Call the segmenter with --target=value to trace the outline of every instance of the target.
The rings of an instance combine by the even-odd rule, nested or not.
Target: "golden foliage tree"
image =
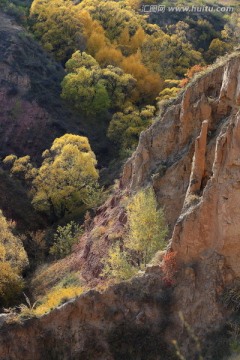
[[[121,66],[125,72],[132,75],[137,81],[137,85],[133,95],[131,99],[133,102],[144,103],[151,103],[156,97],[159,93],[163,86],[163,82],[158,74],[151,72],[142,62],[140,53],[131,55],[123,60]]]
[[[91,189],[90,185],[96,183],[99,175],[96,166],[97,162],[94,154],[91,149],[87,138],[81,136],[69,134],[68,134],[54,140],[51,148],[43,153],[43,162],[33,183],[33,198],[32,203],[37,210],[48,214],[58,218],[62,217],[67,213],[72,213],[85,204],[88,199],[88,193]]]
[[[127,208],[128,222],[128,235],[125,241],[126,248],[136,252],[140,263],[141,263],[145,266],[151,259],[154,254],[165,246],[165,240],[167,233],[167,228],[165,224],[164,214],[162,209],[158,209],[158,205],[152,188],[148,188],[139,191],[133,198]]]
[[[143,189],[134,195],[127,207],[127,214],[128,218],[127,229],[127,233],[124,242],[121,244],[117,243],[112,246],[109,251],[108,256],[103,262],[103,268],[102,275],[114,279],[118,281],[128,279],[135,275],[140,269],[144,270],[149,262],[157,251],[165,247],[165,239],[168,231],[165,222],[163,211],[162,209],[158,209],[158,205],[152,188]]]
[[[21,274],[28,264],[28,260],[27,255],[24,249],[21,241],[18,237],[13,234],[11,227],[0,210],[0,303],[5,305],[20,292],[23,286],[23,282]]]
[[[118,66],[120,65],[123,59],[123,56],[120,50],[117,49],[112,46],[103,46],[96,54],[96,59],[102,67],[105,67],[109,65]]]
[[[70,0],[56,0],[52,1],[44,0],[34,0],[31,7],[30,15],[33,22],[33,29],[35,34],[41,41],[46,50],[53,53],[57,60],[66,61],[71,54],[76,51],[79,46],[85,48],[85,43],[83,22],[83,18],[81,13],[75,9],[74,3]]]

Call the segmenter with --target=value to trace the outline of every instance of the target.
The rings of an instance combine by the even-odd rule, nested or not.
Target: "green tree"
[[[56,258],[58,259],[66,257],[67,255],[71,253],[72,247],[78,241],[80,236],[83,232],[82,227],[73,221],[72,221],[65,226],[58,226],[56,233],[55,235],[54,233],[54,243],[50,249],[50,254],[51,254]]]
[[[82,111],[88,115],[95,115],[104,112],[108,110],[110,106],[110,100],[108,94],[104,85],[100,80],[101,80],[99,72],[95,69],[88,69],[84,67],[80,67],[75,73],[71,73],[67,74],[62,82],[62,98],[68,101],[68,103],[78,111]]]
[[[109,110],[111,102],[107,91],[107,90],[102,81],[100,83],[100,81],[96,84],[95,88],[95,92],[93,100],[91,105],[94,110],[95,113],[104,113],[108,108]]]
[[[51,148],[43,153],[43,163],[39,169],[36,177],[33,182],[33,198],[32,203],[37,210],[59,218],[63,217],[67,213],[72,213],[79,208],[84,207],[88,197],[88,193],[91,189],[90,184],[94,184],[97,180],[99,176],[96,167],[97,162],[94,154],[91,149],[87,138],[82,136],[67,134],[59,138],[55,139]]]
[[[118,112],[114,114],[109,125],[107,136],[116,144],[118,145],[120,149],[133,149],[137,146],[140,133],[148,127],[152,122],[153,117],[156,110],[154,106],[148,105],[140,110],[132,106],[125,108],[123,112]]]
[[[225,39],[231,47],[240,45],[239,44],[240,38],[240,20],[239,13],[238,11],[234,11],[229,17],[227,22],[224,27],[224,31],[223,29],[222,34],[223,39]]]
[[[107,34],[108,38],[112,41],[116,40],[119,36],[123,28],[128,27],[134,34],[140,25],[145,23],[144,18],[136,12],[129,7],[126,7],[125,1],[120,1],[90,0],[83,0],[79,5],[79,9],[85,9],[90,12],[91,16],[96,20],[100,22]]]
[[[215,39],[213,39],[206,54],[206,58],[210,64],[216,60],[216,58],[224,55],[231,49],[231,45],[217,38]]]
[[[95,90],[93,84],[93,78],[91,70],[84,67],[81,67],[77,73],[70,73],[66,75],[62,82],[62,93],[61,95],[63,99],[67,100],[69,104],[79,111],[79,110],[87,113],[92,112],[91,105],[95,94]]]
[[[149,189],[139,191],[133,198],[127,208],[128,222],[128,235],[125,241],[126,248],[137,253],[139,264],[143,264],[145,266],[151,259],[154,254],[165,246],[165,239],[168,231],[165,223],[164,214],[162,209],[158,209],[158,205],[152,188],[147,188]]]
[[[125,74],[123,70],[117,67],[110,65],[105,68],[101,69],[97,62],[89,55],[84,53],[76,52],[66,64],[67,71],[72,71],[66,75],[62,83],[62,97],[78,111],[83,111],[89,115],[94,115],[103,113],[110,109],[121,109],[132,93],[136,84],[136,80],[129,74]]]
[[[170,35],[165,33],[159,29],[144,42],[141,48],[142,58],[143,63],[151,70],[158,73],[164,79],[173,79],[182,78],[188,69],[194,65],[204,63],[201,53],[193,48],[192,44],[188,41],[187,37],[188,25],[180,21],[175,27],[174,33]]]

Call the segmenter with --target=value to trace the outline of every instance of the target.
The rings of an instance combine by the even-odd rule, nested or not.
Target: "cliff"
[[[149,184],[154,188],[159,204],[164,207],[170,231],[168,253],[174,256],[174,268],[171,285],[165,282],[161,264],[149,268],[146,273],[128,282],[111,287],[101,294],[95,291],[91,291],[68,303],[39,319],[32,319],[17,325],[3,325],[0,332],[0,359],[106,359],[174,359],[175,352],[170,347],[171,340],[176,339],[188,359],[194,359],[198,351],[197,339],[201,340],[205,359],[223,359],[229,345],[222,345],[227,335],[220,332],[229,314],[220,301],[221,293],[240,276],[239,258],[240,248],[239,212],[240,198],[239,185],[240,163],[239,159],[240,149],[240,55],[239,50],[190,84],[185,91],[164,110],[162,115],[149,129],[142,133],[137,150],[125,165],[119,186],[108,201],[101,207],[71,257],[65,260],[66,271],[71,268],[73,261],[89,285],[97,283],[101,267],[100,263],[111,243],[123,235],[126,218],[124,207],[124,197]],[[184,316],[182,321],[179,317],[179,311]]]

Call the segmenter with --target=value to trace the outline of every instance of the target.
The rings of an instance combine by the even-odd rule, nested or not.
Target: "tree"
[[[32,203],[38,211],[44,212],[57,218],[64,217],[66,213],[74,213],[78,208],[85,207],[85,203],[92,184],[96,183],[99,176],[96,167],[97,162],[94,154],[91,149],[87,138],[82,136],[66,134],[59,138],[55,139],[50,150],[46,150],[43,154],[43,163],[39,169],[36,177],[33,181],[33,198]]]
[[[154,254],[165,246],[165,240],[167,233],[167,228],[165,224],[164,214],[162,209],[158,209],[158,205],[152,188],[147,188],[149,189],[139,191],[133,198],[127,208],[128,222],[128,234],[125,243],[126,248],[137,253],[140,266],[141,262],[145,266],[151,259]]]
[[[217,38],[213,39],[206,54],[206,58],[209,64],[215,61],[217,57],[219,57],[225,55],[230,49],[231,51],[231,44],[225,42]]]
[[[101,73],[100,68],[94,69],[88,69],[84,67],[80,67],[78,70],[73,73],[70,73],[66,75],[62,82],[62,93],[61,95],[63,99],[67,100],[70,105],[74,107],[78,111],[82,111],[88,115],[94,115],[105,112],[109,109],[111,104],[109,96],[104,85],[101,81]]]
[[[138,49],[140,49],[141,46],[146,39],[147,41],[147,36],[142,27],[139,27],[135,33],[132,37],[130,41],[130,47],[132,51],[132,53],[136,53]]]
[[[118,67],[115,67],[110,65],[103,69],[102,68],[101,77],[103,82],[107,90],[112,103],[112,107],[114,110],[118,109],[122,109],[127,101],[131,96],[136,86],[136,80],[130,74],[126,74],[123,70]]]
[[[91,56],[84,53],[76,52],[66,64],[66,70],[73,71],[66,75],[62,83],[62,96],[72,106],[78,111],[82,111],[89,115],[94,115],[103,113],[110,109],[120,109],[124,106],[125,102],[131,95],[136,85],[136,80],[131,75],[127,74],[126,75],[122,69],[110,65],[102,69],[99,65]]]
[[[100,81],[96,84],[95,88],[95,92],[94,97],[92,103],[92,108],[93,108],[95,113],[102,113],[106,111],[106,110],[110,108],[111,101],[110,100],[107,90],[102,81]]]
[[[91,0],[83,0],[79,5],[79,9],[86,9],[91,15],[94,19],[101,23],[102,26],[106,32],[107,37],[113,42],[118,38],[123,28],[128,27],[134,34],[139,26],[146,22],[142,16],[129,7],[127,7],[125,1],[119,1]]]
[[[98,32],[93,30],[89,37],[87,41],[87,49],[88,53],[95,57],[98,52],[102,50],[100,49],[105,49],[108,45],[109,43],[105,36],[105,35],[102,31]]]
[[[130,100],[139,104],[150,103],[154,100],[159,93],[162,88],[163,84],[159,74],[151,72],[143,63],[141,59],[141,53],[136,53],[126,58],[122,61],[121,66],[125,72],[132,75],[137,81],[136,87]]]
[[[23,288],[23,280],[21,276],[12,268],[9,262],[1,261],[0,262],[0,304],[1,306],[6,305],[4,306],[8,305],[9,301],[14,299],[20,292]]]
[[[165,245],[165,239],[168,231],[165,222],[163,210],[158,208],[154,192],[152,188],[148,188],[139,191],[131,200],[127,208],[128,223],[127,224],[127,233],[124,241],[121,245],[118,243],[113,245],[109,250],[108,256],[103,262],[103,270],[101,275],[109,278],[113,278],[118,281],[128,279],[135,275],[140,270],[144,270],[147,264],[152,258],[157,251],[163,249]]]
[[[27,255],[24,249],[21,241],[18,237],[13,234],[11,227],[0,210],[0,304],[4,305],[8,304],[8,301],[16,296],[22,290],[23,286],[23,280],[21,276],[22,271],[26,268],[28,264],[28,260]]]
[[[110,139],[122,149],[133,149],[137,146],[140,133],[144,130],[152,123],[152,119],[156,110],[155,107],[148,105],[140,110],[132,106],[125,108],[123,112],[116,112],[113,116],[110,122],[108,130],[107,135]]]
[[[90,55],[85,52],[80,52],[79,50],[74,53],[73,54],[71,58],[66,62],[65,66],[68,73],[75,72],[77,73],[77,70],[82,67],[84,67],[88,69],[90,69],[95,66],[99,66],[98,62]]]
[[[71,253],[72,247],[79,239],[83,232],[82,227],[73,221],[72,221],[65,226],[58,226],[56,233],[54,235],[54,243],[50,249],[50,253],[56,258],[58,259],[66,257],[67,255]]]
[[[240,37],[240,22],[239,13],[236,11],[231,14],[228,20],[228,21],[224,27],[224,31],[223,29],[222,34],[223,39],[225,39],[231,47],[239,45]]]
[[[33,23],[33,29],[36,37],[40,39],[45,49],[54,54],[55,58],[60,61],[65,62],[78,47],[85,49],[86,43],[84,31],[85,31],[84,26],[83,16],[81,12],[77,11],[75,6],[71,0],[56,0],[52,1],[44,0],[34,0],[31,7],[30,17]]]
[[[98,52],[96,54],[96,59],[102,67],[105,67],[109,65],[117,66],[121,66],[120,65],[123,59],[123,56],[120,50],[116,49],[112,46],[105,46],[101,48],[100,48]]]
[[[144,42],[141,47],[142,61],[145,66],[152,71],[158,73],[163,79],[173,79],[182,78],[188,69],[195,64],[204,63],[202,55],[199,51],[194,50],[187,38],[187,30],[186,26],[187,24],[180,22],[172,35],[165,34],[164,32],[159,29]]]
[[[120,49],[124,56],[128,56],[131,55],[130,42],[130,36],[128,27],[125,27],[121,32],[118,38],[118,44]]]
[[[31,183],[36,174],[36,170],[32,164],[31,161],[30,156],[27,155],[23,157],[17,158],[17,156],[13,155],[8,155],[3,159],[3,163],[5,167],[9,170],[10,170],[11,174],[17,178],[24,181],[25,182]]]

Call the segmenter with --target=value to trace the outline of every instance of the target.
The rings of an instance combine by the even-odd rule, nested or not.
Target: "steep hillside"
[[[39,160],[41,154],[52,142],[55,138],[66,133],[86,134],[86,129],[95,151],[99,154],[106,149],[107,145],[102,142],[101,126],[97,135],[90,123],[87,127],[83,117],[71,113],[60,98],[61,89],[60,84],[65,74],[64,70],[61,65],[55,62],[22,27],[18,26],[12,18],[0,12],[0,99],[1,103],[0,120],[0,140],[1,144],[0,157],[14,152],[18,157],[27,154],[33,156],[34,160]]]
[[[119,187],[108,201],[98,211],[97,215],[87,229],[74,253],[62,263],[61,270],[65,265],[66,272],[73,268],[81,270],[82,277],[90,284],[98,282],[101,267],[100,263],[110,244],[123,236],[126,217],[124,206],[124,196],[151,183],[156,193],[159,204],[165,208],[171,236],[167,253],[171,263],[161,262],[149,268],[146,273],[128,282],[115,285],[101,294],[95,291],[88,292],[39,319],[29,320],[20,325],[3,324],[0,334],[0,359],[7,359],[93,359],[174,359],[176,354],[170,342],[175,339],[188,360],[195,359],[201,348],[204,359],[225,359],[230,353],[227,329],[223,330],[230,313],[221,302],[222,296],[233,288],[240,275],[238,256],[240,251],[239,234],[239,186],[240,118],[239,114],[240,96],[240,54],[238,50],[227,59],[222,61],[189,85],[184,93],[164,110],[162,116],[146,131],[142,133],[137,150],[125,165]],[[179,317],[179,311],[183,314],[183,321]]]
[[[166,217],[171,232],[181,213],[184,202],[188,204],[195,201],[193,196],[186,196],[192,167],[192,159],[194,154],[195,140],[199,136],[203,120],[208,120],[206,164],[204,171],[204,179],[196,197],[198,201],[208,180],[212,175],[216,143],[222,128],[236,112],[238,108],[235,92],[236,92],[239,61],[239,55],[235,54],[227,63],[223,62],[197,80],[192,82],[185,92],[169,106],[167,106],[163,115],[146,131],[142,133],[137,150],[125,165],[119,187],[108,202],[101,207],[90,228],[89,232],[85,234],[79,245],[78,262],[82,264],[82,273],[88,281],[98,275],[102,271],[99,261],[106,251],[111,242],[111,238],[119,238],[124,230],[124,225],[127,221],[124,206],[124,196],[134,192],[140,188],[151,183],[155,191],[159,204],[164,207]],[[104,227],[103,235],[98,235],[95,242],[96,227]],[[225,87],[230,87],[225,91]]]

